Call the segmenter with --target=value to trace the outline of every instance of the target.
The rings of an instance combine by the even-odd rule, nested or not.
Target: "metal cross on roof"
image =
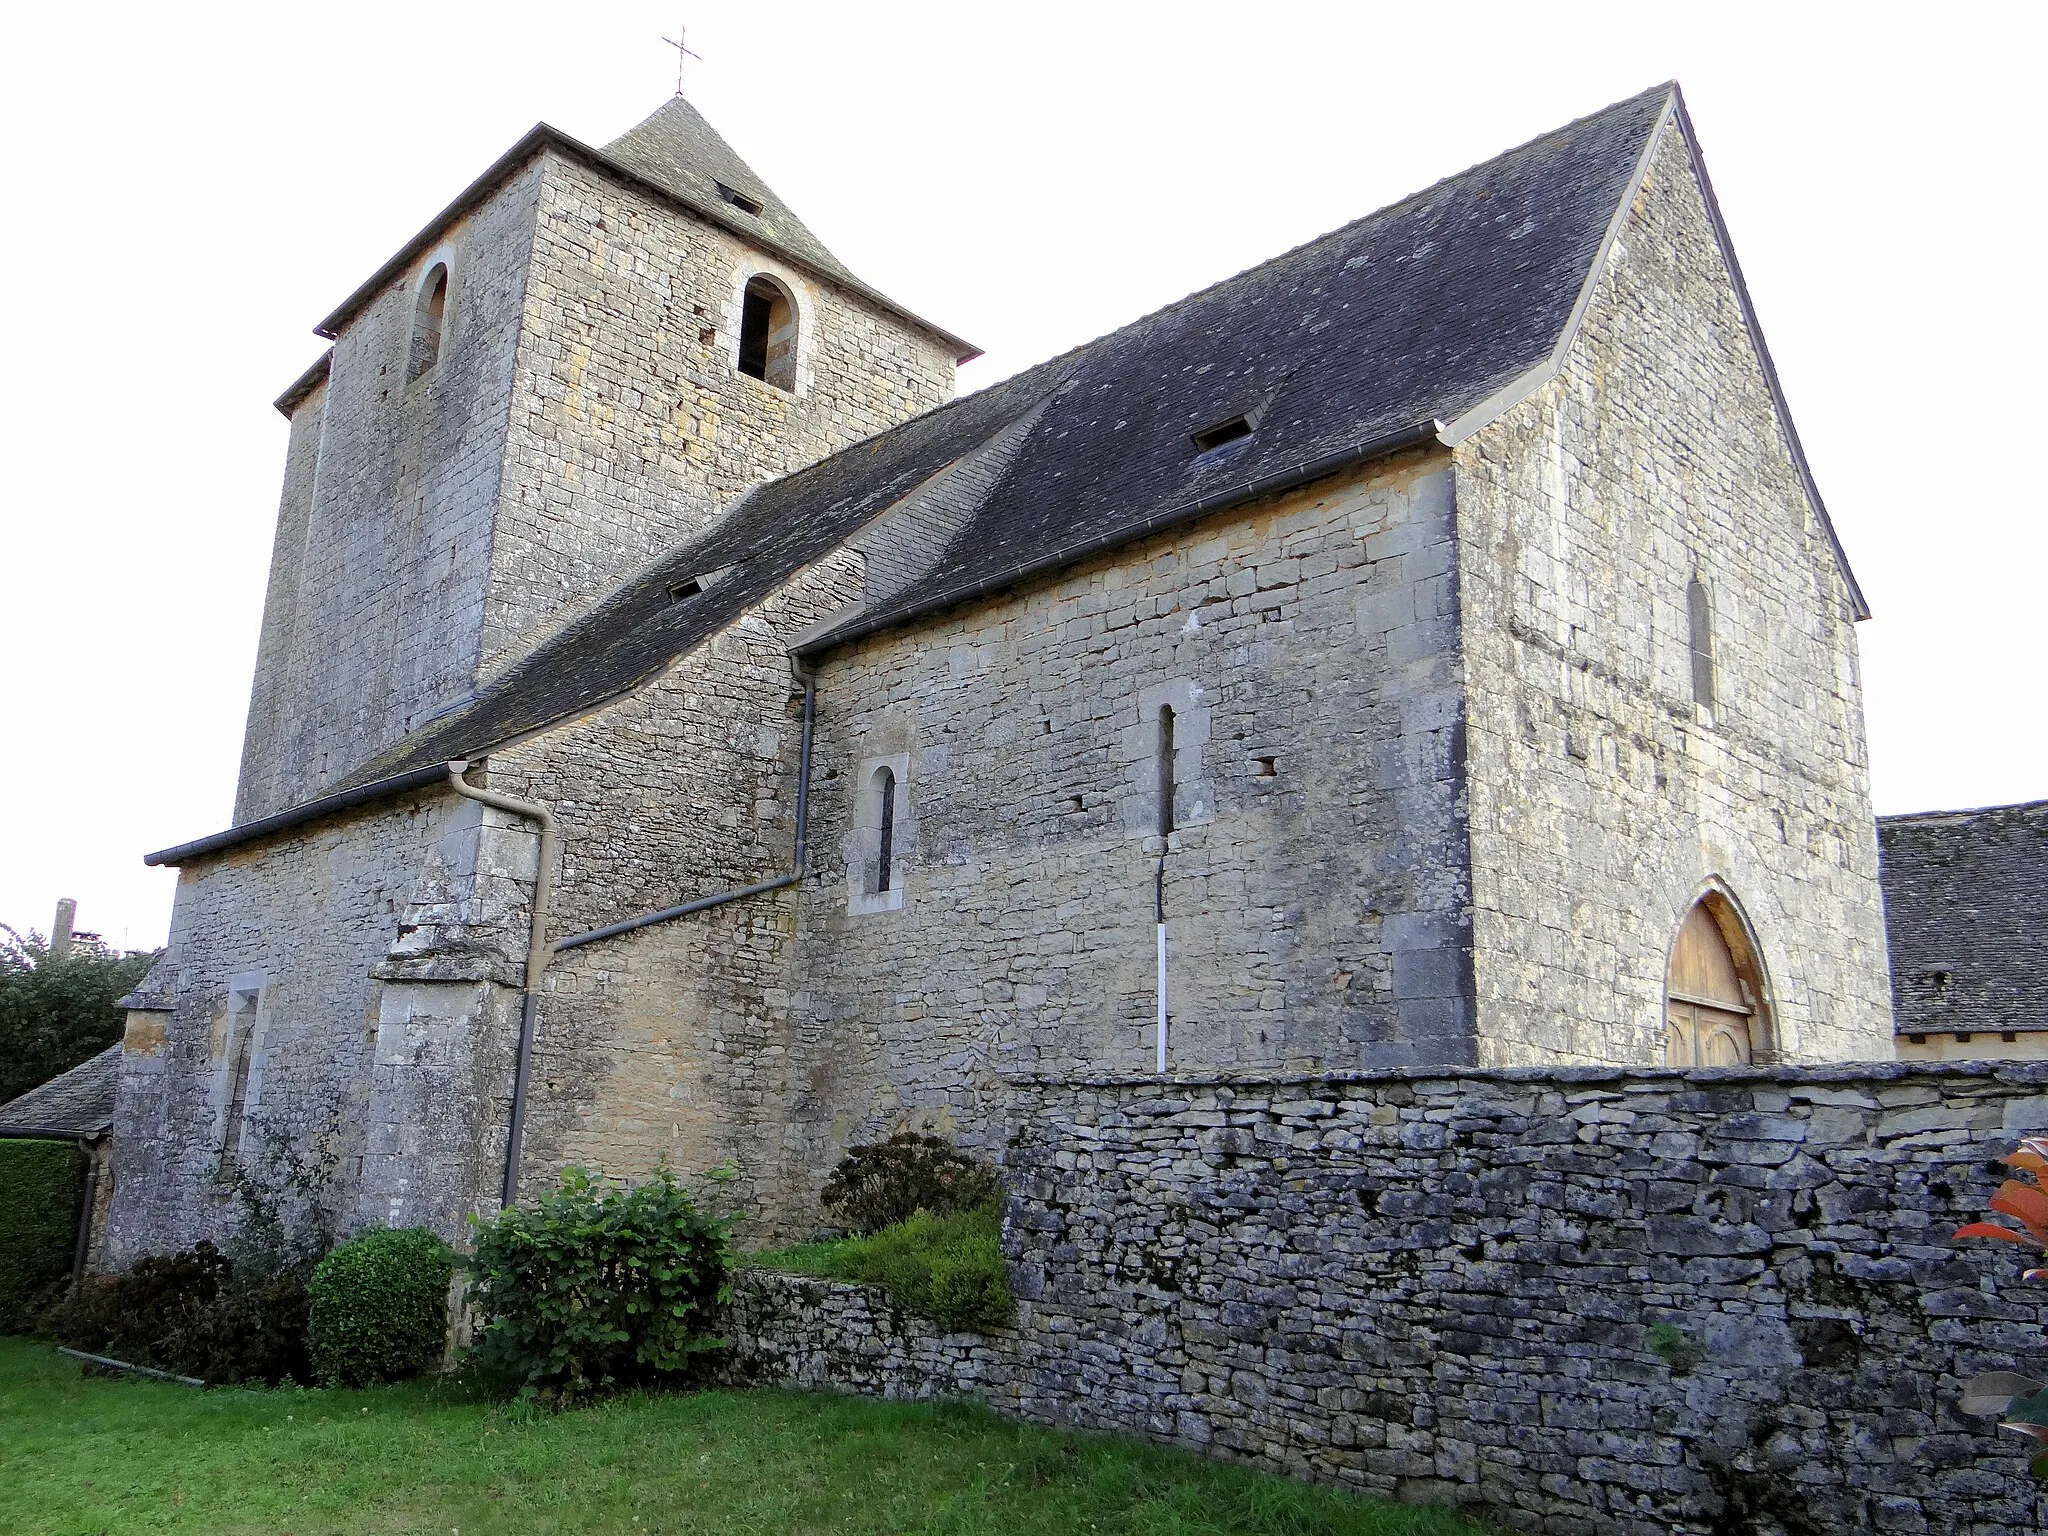
[[[662,42],[678,50],[678,76],[676,93],[679,97],[683,92],[684,71],[686,60],[693,58],[702,61],[701,56],[686,47],[686,29],[679,26],[677,39],[671,40],[664,38]]]

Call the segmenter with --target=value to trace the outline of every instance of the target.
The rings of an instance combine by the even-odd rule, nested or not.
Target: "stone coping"
[[[2048,1086],[2048,1061],[1969,1060],[1946,1062],[1849,1062],[1682,1069],[1650,1066],[1416,1067],[1292,1073],[1228,1072],[1165,1075],[1128,1073],[1004,1073],[1000,1080],[1013,1089],[1098,1089],[1108,1091],[1341,1086],[1399,1083],[1498,1083],[1522,1086],[1639,1082],[1649,1086],[1832,1083],[1865,1081],[1892,1082],[1925,1078],[1976,1078],[2008,1083]]]

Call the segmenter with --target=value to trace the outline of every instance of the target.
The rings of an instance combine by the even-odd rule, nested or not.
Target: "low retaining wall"
[[[1008,1247],[1021,1304],[1017,1329],[985,1338],[939,1334],[856,1287],[764,1276],[743,1287],[737,1341],[757,1375],[904,1397],[962,1390],[1029,1419],[1123,1431],[1402,1497],[1466,1503],[1517,1529],[1623,1536],[1808,1536],[1854,1530],[2007,1536],[2036,1531],[2048,1506],[2025,1471],[2025,1441],[1955,1411],[1962,1381],[1985,1369],[2048,1370],[2048,1288],[2020,1286],[2017,1248],[1949,1242],[1954,1225],[1981,1216],[2013,1139],[2048,1125],[2048,1064],[1951,1064],[1681,1073],[1595,1069],[1208,1080],[1021,1080],[1013,1084]]]

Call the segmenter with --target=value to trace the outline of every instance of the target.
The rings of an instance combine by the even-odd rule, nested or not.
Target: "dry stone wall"
[[[1677,124],[1671,123],[1559,378],[1458,449],[1456,486],[1469,719],[1470,814],[1479,1035],[1486,1065],[1662,1061],[1664,962],[1684,912],[1713,878],[1741,904],[1765,958],[1781,1052],[1791,1060],[1887,1059],[1892,1055],[1889,988],[1854,630],[1846,582],[1800,480]],[[1695,574],[1709,590],[1716,685],[1711,707],[1694,700],[1687,602]]]
[[[1038,1079],[1013,1082],[1007,1245],[1021,1302],[1017,1328],[984,1337],[939,1334],[857,1288],[785,1277],[749,1277],[734,1316],[740,1366],[755,1377],[911,1397],[963,1390],[1032,1419],[1128,1432],[1398,1497],[1464,1504],[1514,1529],[1596,1536],[1811,1536],[1848,1531],[2020,1536],[2048,1514],[2018,1439],[1956,1409],[1963,1381],[1983,1370],[2048,1368],[2048,1292],[2016,1282],[2021,1260],[2004,1245],[1951,1243],[1954,1225],[1981,1215],[2014,1138],[2048,1126],[2048,1065],[1982,1064],[1676,1072],[1589,1068],[1232,1079]]]

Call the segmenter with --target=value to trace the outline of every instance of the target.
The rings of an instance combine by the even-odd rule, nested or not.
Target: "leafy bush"
[[[968,1211],[940,1217],[922,1210],[876,1234],[755,1255],[756,1265],[878,1285],[903,1309],[952,1330],[984,1331],[1010,1323],[1016,1307],[1000,1245],[1001,1205],[993,1199]]]
[[[715,1309],[729,1298],[730,1223],[706,1211],[666,1172],[633,1189],[608,1187],[577,1167],[565,1170],[560,1189],[533,1207],[512,1207],[478,1228],[469,1295],[485,1321],[475,1358],[486,1370],[511,1376],[524,1396],[559,1405],[684,1370],[698,1353],[723,1344],[705,1335]]]
[[[305,1340],[308,1303],[303,1277],[292,1270],[238,1276],[229,1260],[211,1243],[203,1240],[190,1250],[143,1259],[123,1274],[91,1277],[46,1315],[43,1328],[73,1348],[199,1377],[213,1383],[304,1381],[311,1379]]]
[[[0,926],[0,1104],[14,1098],[54,1076],[84,1062],[121,1038],[125,1017],[114,1003],[141,980],[157,957],[152,954],[116,956],[91,947],[76,947],[62,959],[51,959],[42,940],[32,933],[25,939]]]
[[[997,1172],[937,1137],[902,1132],[882,1142],[851,1147],[830,1176],[821,1195],[826,1211],[856,1233],[873,1234],[905,1221],[920,1209],[941,1216],[973,1209],[999,1196],[1001,1188]]]
[[[441,1355],[446,1340],[448,1292],[454,1266],[454,1252],[434,1233],[422,1228],[369,1230],[335,1248],[316,1267],[307,1286],[310,1300],[308,1343],[314,1370],[323,1384],[355,1386],[410,1377],[432,1365]]]
[[[2006,1179],[1990,1201],[1992,1211],[2018,1219],[2023,1230],[2017,1231],[1994,1222],[1968,1223],[1954,1233],[1957,1239],[1990,1238],[2048,1252],[2048,1191],[2042,1187],[2041,1175],[2048,1172],[2048,1138],[2024,1138],[2017,1150],[2001,1159],[2004,1164],[2026,1174],[2026,1180]],[[2001,1427],[2027,1436],[2036,1443],[2029,1469],[2037,1479],[2048,1480],[2048,1384],[2007,1371],[1982,1374],[1966,1385],[1960,1408],[1968,1414],[2000,1417]],[[2048,1279],[2048,1266],[2025,1269],[2022,1280]]]
[[[25,1326],[67,1275],[72,1264],[86,1158],[72,1142],[0,1139],[0,1334]]]

